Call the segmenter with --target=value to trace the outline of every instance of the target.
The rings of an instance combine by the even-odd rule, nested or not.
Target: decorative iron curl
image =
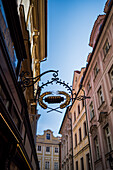
[[[58,69],[57,71],[53,70],[50,70],[46,71],[39,75],[35,77],[34,78],[29,76],[31,74],[27,71],[25,72],[23,71],[21,72],[20,77],[20,82],[21,86],[25,89],[26,87],[30,87],[34,85],[38,80],[39,82],[40,77],[41,77],[47,73],[53,72],[53,76],[56,77],[58,76]]]
[[[39,97],[38,93],[39,95],[39,90],[40,92],[43,87],[44,89],[44,86],[48,86],[49,84],[53,84],[53,82],[57,82],[55,83],[58,84],[62,85],[66,88],[68,89],[66,90],[69,90],[71,94],[73,100],[73,92],[70,85],[70,88],[67,82],[67,85],[63,80],[63,82],[60,80],[59,79],[57,76],[58,76],[55,72],[53,75],[53,79],[52,77],[51,80],[46,82],[47,83],[43,83],[40,87],[38,87],[36,95],[36,99],[38,94],[38,98]]]

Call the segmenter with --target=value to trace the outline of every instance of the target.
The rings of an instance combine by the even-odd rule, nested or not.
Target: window
[[[97,64],[97,62],[94,68],[94,77],[96,77],[99,71]]]
[[[97,135],[94,139],[94,143],[95,151],[96,160],[98,160],[100,157],[99,149],[99,145]]]
[[[104,101],[103,93],[102,92],[102,88],[100,87],[98,91],[98,97],[100,106]]]
[[[54,162],[54,170],[58,170],[59,169],[58,166],[58,162]]]
[[[90,163],[89,154],[90,153],[86,154],[86,164],[87,170],[90,170]]]
[[[80,105],[78,105],[78,116],[80,113]]]
[[[76,112],[74,112],[74,121],[76,121]]]
[[[88,93],[91,88],[90,80],[89,82],[88,80],[87,87],[87,89]]]
[[[41,161],[37,161],[39,162],[39,166],[41,169]]]
[[[108,124],[105,128],[105,134],[107,146],[109,153],[112,149],[112,143],[110,130]]]
[[[6,107],[6,108],[10,113],[11,111],[11,104],[12,106],[11,98],[10,98],[4,85],[4,84],[1,85],[0,83],[0,97],[2,98],[3,102]],[[2,82],[1,78],[0,81]]]
[[[112,67],[109,72],[109,76],[112,89],[113,87],[113,64]]]
[[[79,142],[83,141],[82,140],[81,128],[79,128]]]
[[[55,148],[55,153],[58,153],[58,148]]]
[[[50,134],[48,132],[46,135],[46,139],[49,140],[50,140]]]
[[[90,118],[91,120],[94,116],[94,112],[93,103],[92,101],[89,107],[90,111]]]
[[[67,155],[68,153],[68,138],[67,140]]]
[[[107,54],[110,48],[110,46],[108,40],[108,38],[105,43],[103,48],[104,56],[104,58]]]
[[[76,161],[76,170],[78,170],[78,161]]]
[[[41,151],[41,146],[38,146],[38,151]]]
[[[82,109],[84,106],[84,100],[82,100]]]
[[[87,136],[87,130],[86,123],[85,121],[83,125],[84,129],[84,137]]]
[[[75,147],[77,147],[77,134],[75,134]]]
[[[46,147],[46,152],[50,152],[50,147]]]
[[[49,170],[50,166],[50,162],[45,162],[45,169]]]
[[[83,156],[81,159],[81,170],[84,170],[84,165]]]

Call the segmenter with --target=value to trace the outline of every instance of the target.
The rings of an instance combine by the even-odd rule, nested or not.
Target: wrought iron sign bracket
[[[44,75],[48,73],[53,72],[53,76],[57,76],[56,75],[58,76],[58,69],[57,71],[53,70],[49,70],[47,71],[46,71],[39,75],[33,78],[34,77],[29,77],[30,73],[27,71],[24,72],[24,71],[21,72],[20,77],[20,82],[19,82],[24,89],[24,91],[26,87],[31,87],[32,86],[39,81],[40,78]]]
[[[30,87],[34,85],[35,83],[39,81],[42,76],[48,73],[53,73],[53,77],[45,83],[41,83],[43,84],[41,86],[37,86],[37,90],[36,95],[34,100],[38,100],[40,106],[44,108],[45,109],[50,109],[50,110],[46,112],[48,113],[52,111],[55,111],[61,113],[63,113],[57,109],[60,109],[58,108],[62,109],[69,105],[70,101],[74,99],[79,100],[79,101],[84,100],[88,98],[91,98],[84,95],[85,96],[80,95],[82,96],[76,96],[76,98],[73,98],[74,93],[73,92],[72,86],[69,86],[68,83],[66,85],[65,81],[60,81],[62,80],[58,78],[58,69],[57,71],[53,70],[49,70],[44,72],[38,76],[33,78],[34,77],[29,77],[30,73],[26,71],[27,72],[21,72],[20,77],[20,83],[23,89],[24,89],[25,91],[26,87]],[[63,91],[58,91],[58,94],[63,95],[67,98],[64,98],[60,96],[52,96],[54,95],[44,98],[47,94],[48,95],[52,94],[52,92],[46,92],[41,95],[40,96],[41,90],[41,89],[45,87],[45,86],[52,85],[53,85],[54,82],[59,85],[61,85],[65,87],[69,93],[71,93],[70,95],[67,93]],[[53,108],[47,106],[43,101],[48,102],[48,104],[54,103],[59,104],[57,103],[61,103],[61,105],[59,107]]]

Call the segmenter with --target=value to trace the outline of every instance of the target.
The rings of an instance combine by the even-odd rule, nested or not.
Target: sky
[[[48,0],[48,12],[47,33],[48,31],[47,38],[48,39],[47,46],[47,60],[41,63],[41,73],[48,70],[59,70],[59,75],[58,77],[70,85],[72,85],[73,78],[73,74],[75,70],[81,70],[81,68],[86,66],[86,62],[88,54],[92,51],[92,48],[88,46],[89,42],[90,36],[94,23],[98,16],[104,14],[104,7],[107,0],[52,0]],[[45,110],[38,106],[38,114],[41,115],[38,122],[37,129],[37,134],[42,135],[44,130],[51,129],[53,132],[54,136],[59,136],[59,131],[66,109],[61,110],[62,114],[54,111],[47,113],[47,109]],[[51,85],[44,89],[44,91],[53,91],[54,93],[58,90],[65,90],[63,87],[56,85]],[[47,74],[41,78],[41,83],[51,79],[52,75]],[[52,109],[53,108],[58,106],[52,105]],[[44,92],[42,91],[41,95]]]

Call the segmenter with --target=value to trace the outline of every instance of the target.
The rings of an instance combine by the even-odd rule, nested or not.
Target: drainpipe
[[[71,139],[72,151],[72,170],[74,170],[74,166],[73,157],[73,139],[72,126],[72,120],[67,113],[68,120],[69,118],[71,125]]]
[[[90,166],[91,170],[94,170],[93,167],[92,157],[91,146],[89,132],[88,123],[88,119],[87,112],[86,103],[85,92],[81,87],[81,91],[82,90],[84,94],[84,100],[85,98],[84,102],[85,100],[85,105],[86,119],[87,128],[88,136],[89,147],[90,161]]]

